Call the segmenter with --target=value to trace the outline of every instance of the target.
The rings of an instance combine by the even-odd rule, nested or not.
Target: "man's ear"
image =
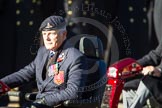
[[[68,31],[64,31],[63,34],[63,36],[66,40],[67,32]]]

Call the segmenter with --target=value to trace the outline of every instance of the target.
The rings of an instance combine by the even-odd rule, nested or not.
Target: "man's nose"
[[[49,42],[50,38],[50,35],[47,35],[46,37],[46,41],[47,39]]]

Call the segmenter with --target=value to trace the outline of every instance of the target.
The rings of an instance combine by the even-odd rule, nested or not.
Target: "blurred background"
[[[96,35],[102,40],[105,52],[105,61],[107,62],[108,66],[116,61],[123,58],[130,57],[137,59],[141,58],[142,56],[146,54],[152,49],[156,48],[160,39],[155,33],[151,27],[152,25],[152,21],[151,17],[153,8],[151,7],[153,4],[153,0],[0,0],[0,36],[1,40],[0,45],[1,49],[0,56],[0,78],[1,78],[18,70],[28,64],[33,60],[36,55],[39,44],[40,39],[38,29],[42,21],[47,17],[51,15],[60,15],[66,18],[67,21],[68,37],[70,39],[81,34],[85,34]],[[26,92],[34,91],[30,88],[36,87],[34,82],[17,89]],[[9,98],[3,98],[4,103],[0,102],[0,106],[7,105]],[[20,104],[25,100],[19,99]]]

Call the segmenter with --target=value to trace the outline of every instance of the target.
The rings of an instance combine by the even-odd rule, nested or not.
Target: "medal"
[[[49,78],[51,76],[57,75],[58,73],[59,68],[58,70],[59,67],[57,62],[54,64],[49,66],[48,73]]]
[[[59,66],[57,65],[59,65],[57,61],[54,65],[54,75],[57,75],[59,72],[59,68],[58,70]]]
[[[58,74],[54,76],[54,83],[58,85],[62,84],[63,82],[64,84],[64,71],[59,71],[59,73]]]
[[[55,61],[54,64],[50,65],[48,69],[48,75],[49,77],[52,76],[60,74],[59,73],[59,62],[63,61],[65,57],[65,54],[63,53],[61,53],[58,58],[56,63]]]

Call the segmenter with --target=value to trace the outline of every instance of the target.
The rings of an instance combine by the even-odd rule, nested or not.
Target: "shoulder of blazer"
[[[69,50],[69,56],[70,54],[72,58],[73,57],[77,58],[81,56],[84,56],[82,52],[80,52],[77,48],[73,47],[70,47]]]

